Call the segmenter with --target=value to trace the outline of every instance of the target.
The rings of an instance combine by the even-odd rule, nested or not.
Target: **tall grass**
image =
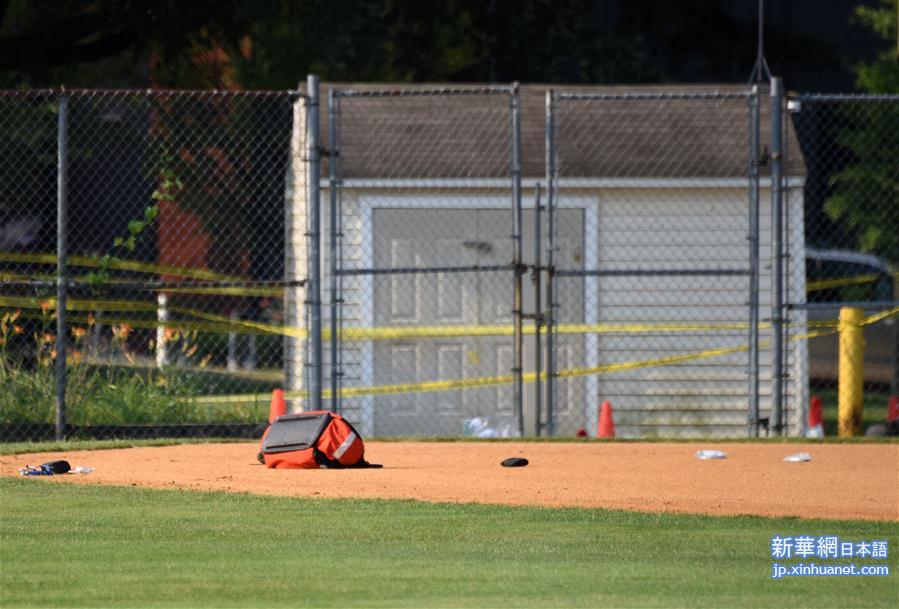
[[[72,326],[67,355],[67,423],[78,426],[164,424],[210,422],[257,422],[259,415],[257,406],[231,406],[211,411],[209,407],[193,403],[191,399],[203,393],[202,378],[183,364],[196,359],[196,333],[173,330],[165,336],[178,353],[179,364],[158,369],[151,366],[140,366],[137,357],[129,347],[131,328],[126,324],[111,326],[112,335],[99,350],[91,346],[89,337],[95,328],[90,317],[86,326]],[[40,322],[29,326],[19,320],[19,311],[6,311],[0,318],[0,424],[44,424],[54,422],[56,376],[55,371],[56,337],[50,329],[54,314],[45,306]],[[192,367],[203,369],[208,361],[203,358]]]

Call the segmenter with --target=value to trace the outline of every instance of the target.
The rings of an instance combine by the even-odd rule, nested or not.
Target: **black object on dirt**
[[[508,458],[501,462],[502,467],[523,467],[528,465],[529,461],[525,458],[516,457]]]
[[[64,460],[58,460],[42,464],[38,467],[27,466],[18,470],[21,476],[49,476],[68,473],[71,469],[70,464]]]
[[[63,474],[67,473],[72,469],[68,461],[62,460],[56,460],[41,465],[41,468],[50,471],[53,475],[59,474]]]

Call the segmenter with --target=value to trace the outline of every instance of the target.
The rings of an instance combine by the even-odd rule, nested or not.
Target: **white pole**
[[[157,296],[157,320],[158,322],[156,334],[156,364],[157,368],[163,368],[169,364],[168,349],[166,338],[166,323],[169,319],[169,313],[167,307],[167,295],[161,292]]]
[[[227,357],[227,371],[238,371],[239,366],[237,350],[237,333],[232,330],[228,332]],[[237,309],[233,309],[230,314],[230,318],[233,328],[239,322],[239,315]]]

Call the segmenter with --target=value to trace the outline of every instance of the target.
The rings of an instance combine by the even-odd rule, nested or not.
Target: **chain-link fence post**
[[[310,345],[311,349],[309,366],[310,370],[310,379],[309,394],[312,410],[322,410],[322,355],[321,290],[321,216],[320,193],[320,131],[319,114],[320,102],[319,79],[317,75],[310,74],[307,78],[307,94],[309,98],[307,110],[307,159],[308,169],[307,186],[308,190],[307,199],[310,216],[309,291],[307,300],[311,309]]]
[[[749,303],[749,437],[758,437],[759,433],[759,281],[759,232],[760,214],[759,209],[760,119],[759,86],[754,85],[749,98],[750,110],[750,174],[749,192],[750,196],[749,207],[749,270],[750,276]]]
[[[783,364],[783,292],[784,288],[783,273],[783,203],[782,180],[783,146],[783,121],[782,112],[784,100],[782,78],[774,77],[771,81],[771,151],[772,243],[772,298],[771,313],[772,335],[772,385],[771,428],[776,435],[781,435],[783,427],[783,391],[782,384],[785,371]]]
[[[56,403],[55,434],[58,441],[63,440],[65,436],[66,416],[66,344],[67,270],[66,265],[67,261],[68,161],[68,134],[69,100],[64,91],[58,98],[57,169],[57,254],[56,351],[55,367],[56,377]]]
[[[511,95],[512,146],[511,167],[513,210],[513,255],[514,277],[513,313],[514,317],[513,390],[513,399],[519,434],[524,436],[523,383],[523,277],[525,270],[522,263],[522,215],[521,182],[520,101],[519,83],[513,83]]]
[[[555,399],[555,382],[556,364],[554,334],[554,298],[555,268],[554,264],[555,240],[555,221],[554,217],[555,193],[553,122],[553,93],[550,89],[545,96],[546,117],[545,132],[545,175],[547,186],[547,199],[546,203],[547,219],[546,268],[547,272],[546,285],[546,297],[544,319],[546,331],[547,357],[546,386],[546,428],[548,436],[553,437],[555,432],[554,412],[556,404]]]
[[[328,152],[330,215],[329,220],[330,302],[330,381],[331,409],[335,412],[340,412],[340,404],[338,398],[339,381],[338,354],[339,347],[338,326],[338,302],[339,298],[338,285],[338,208],[337,199],[338,181],[337,177],[338,145],[336,136],[337,104],[333,88],[329,86],[328,97]]]
[[[543,322],[542,299],[542,274],[543,270],[541,258],[542,240],[541,216],[543,209],[541,202],[541,186],[538,182],[535,189],[534,216],[534,264],[532,272],[532,285],[535,302],[533,315],[534,325],[535,375],[535,434],[540,437],[542,428],[542,381],[543,367],[542,338],[541,334]]]

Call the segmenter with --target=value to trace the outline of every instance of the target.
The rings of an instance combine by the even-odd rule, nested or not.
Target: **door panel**
[[[511,271],[378,275],[373,278],[373,320],[376,327],[414,327],[431,329],[427,338],[401,341],[377,340],[372,344],[374,384],[383,385],[511,375],[514,348],[512,336],[448,336],[441,332],[441,326],[513,325],[513,276]],[[376,268],[506,265],[512,261],[511,211],[507,209],[410,209],[377,208],[373,210],[373,261]],[[373,397],[374,429],[376,435],[460,435],[466,418],[487,417],[496,429],[514,423],[511,384],[497,386]],[[575,259],[583,249],[583,209],[559,210],[559,255]],[[565,297],[560,320],[583,321],[583,282]],[[523,262],[533,262],[533,210],[525,211],[523,226]],[[529,275],[524,276],[523,291],[525,311],[534,312],[534,289]],[[561,336],[558,341],[562,351],[584,347],[582,336]],[[526,369],[533,369],[533,334],[525,336]],[[583,410],[566,405],[558,410],[560,416],[578,416]],[[573,392],[570,387],[558,394],[561,399]]]

